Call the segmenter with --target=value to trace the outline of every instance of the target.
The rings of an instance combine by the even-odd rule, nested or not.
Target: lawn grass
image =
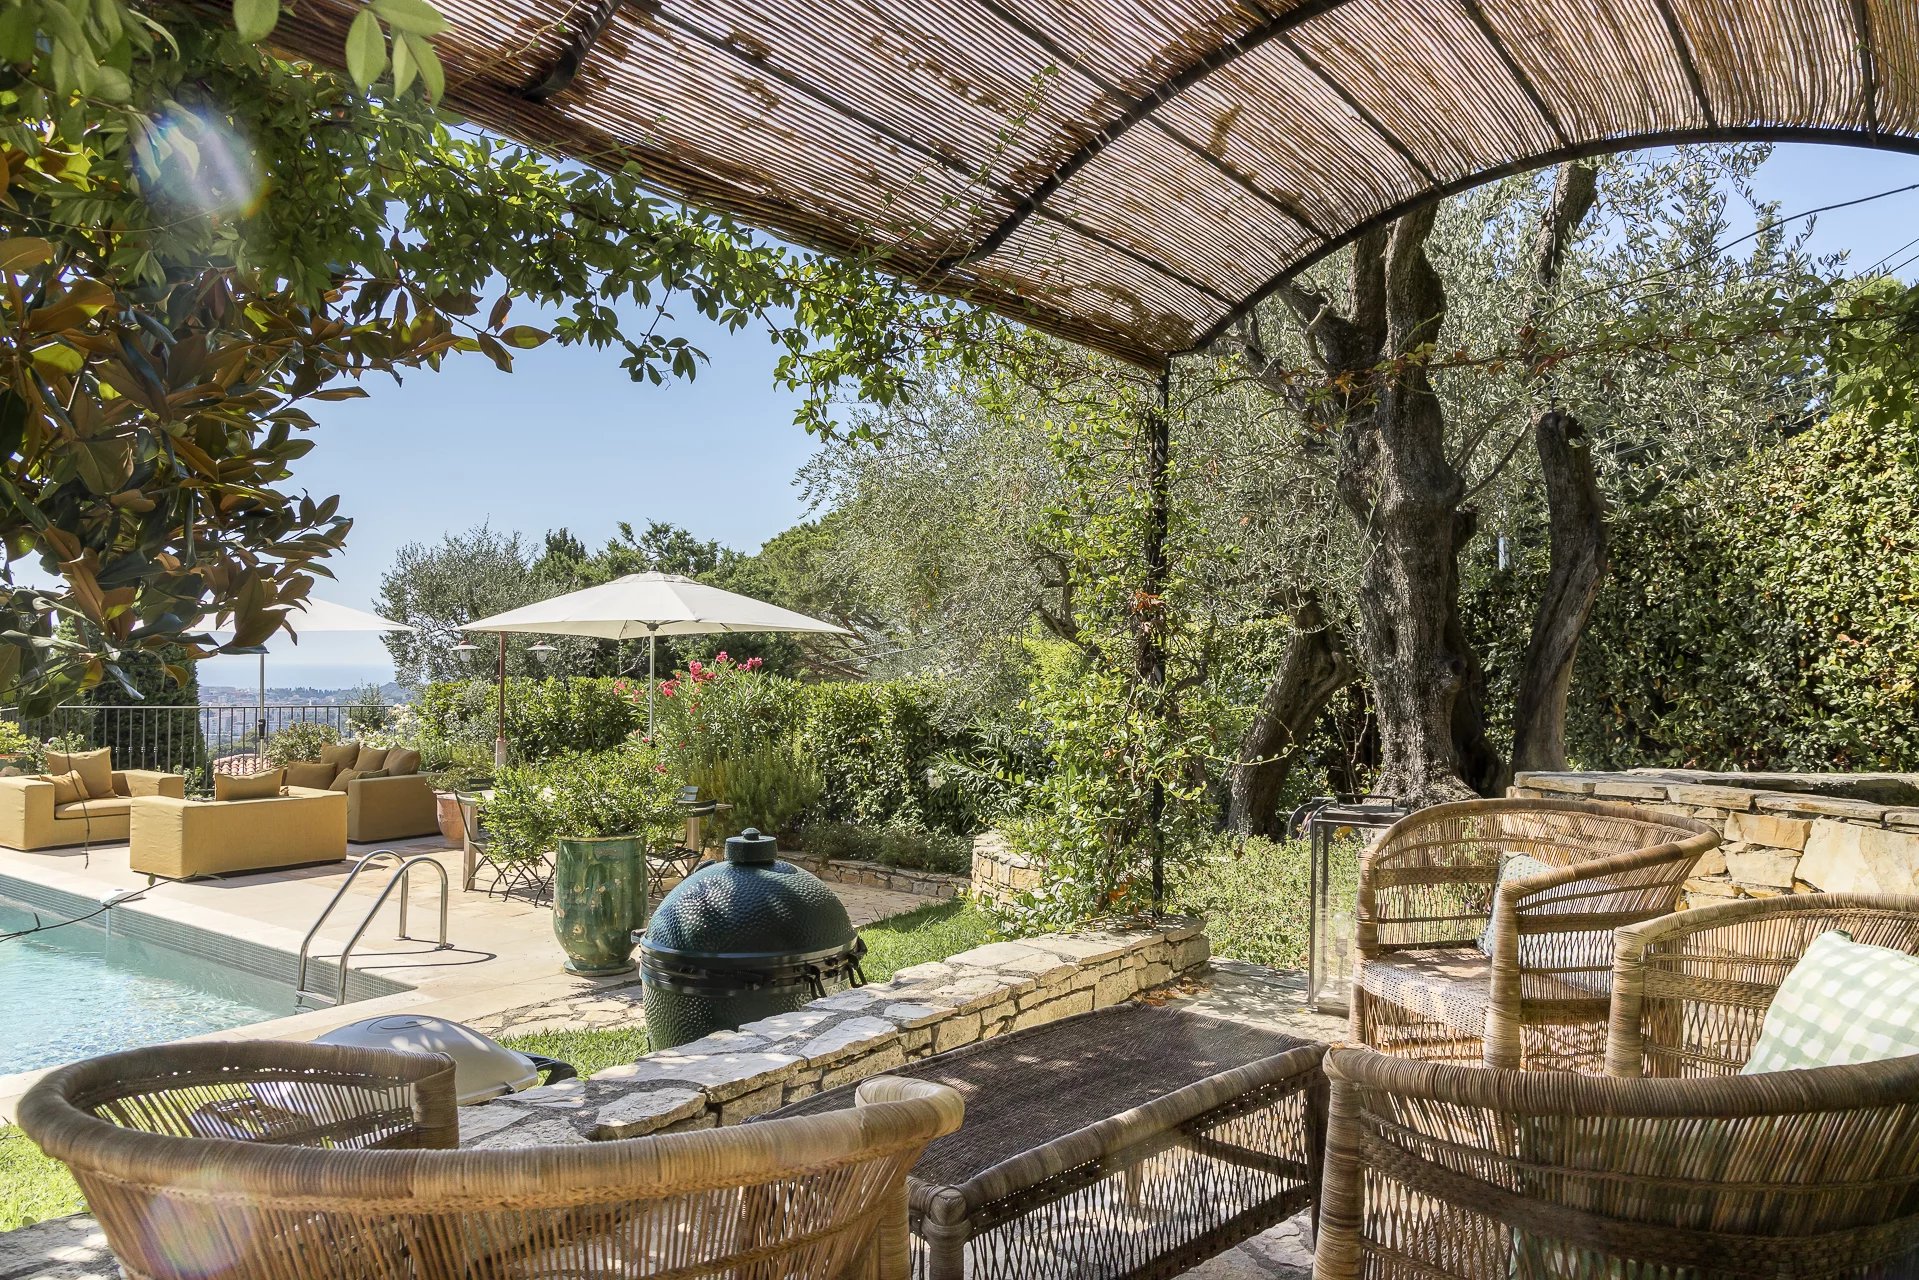
[[[584,1078],[609,1067],[632,1062],[650,1050],[644,1024],[636,1022],[630,1025],[601,1028],[576,1028],[542,1031],[502,1038],[501,1043],[516,1051],[554,1058],[572,1064],[580,1077]]]
[[[988,918],[970,903],[955,901],[932,904],[876,922],[858,931],[869,947],[861,965],[868,983],[884,982],[900,969],[952,955],[998,938]],[[583,1078],[612,1065],[630,1062],[649,1051],[644,1025],[637,1023],[619,1027],[546,1031],[505,1038],[501,1042],[514,1050],[556,1058],[571,1063]]]
[[[10,1231],[42,1221],[82,1211],[86,1207],[80,1192],[64,1165],[44,1155],[18,1128],[4,1126],[0,1128],[0,1231]]]
[[[987,916],[970,902],[952,901],[932,904],[879,921],[858,931],[869,948],[861,966],[867,981],[875,984],[890,979],[897,970],[947,957],[999,938]]]

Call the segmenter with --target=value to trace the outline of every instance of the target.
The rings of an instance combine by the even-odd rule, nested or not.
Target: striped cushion
[[[1919,1054],[1919,959],[1891,949],[1855,943],[1847,933],[1834,930],[1820,935],[1788,974],[1768,1010],[1759,1039],[1741,1073],[1748,1074],[1877,1061]]]

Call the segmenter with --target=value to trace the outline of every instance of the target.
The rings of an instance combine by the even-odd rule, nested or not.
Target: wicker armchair
[[[1703,824],[1630,806],[1568,800],[1505,799],[1438,805],[1416,812],[1393,826],[1361,859],[1357,897],[1356,964],[1351,1020],[1353,1038],[1382,1051],[1412,1057],[1500,1066],[1600,1071],[1609,1009],[1613,929],[1669,913],[1699,858],[1718,843],[1718,835]],[[1493,893],[1502,854],[1525,853],[1553,867],[1551,872],[1510,880]],[[1490,957],[1476,945],[1490,919]]]
[[[38,1145],[70,1166],[130,1280],[511,1280],[522,1277],[725,1277],[729,1280],[904,1280],[910,1266],[905,1175],[928,1142],[959,1127],[963,1105],[944,1086],[882,1077],[864,1083],[851,1110],[749,1126],[581,1145],[481,1151],[440,1150],[456,1138],[451,1062],[443,1057],[283,1043],[217,1043],[138,1050],[90,1060],[49,1074],[19,1104],[18,1123]]]
[[[1831,929],[1845,930],[1857,941],[1919,955],[1919,895],[1812,894],[1739,901],[1694,909],[1620,930],[1616,938],[1613,1009],[1605,1063],[1607,1074],[1625,1077],[1735,1076],[1752,1053],[1776,989],[1815,938]]]
[[[1641,1080],[1496,1070],[1395,1058],[1362,1048],[1335,1048],[1325,1059],[1330,1085],[1329,1128],[1314,1276],[1319,1280],[1396,1276],[1425,1280],[1742,1280],[1888,1280],[1919,1274],[1919,1058],[1724,1079]]]

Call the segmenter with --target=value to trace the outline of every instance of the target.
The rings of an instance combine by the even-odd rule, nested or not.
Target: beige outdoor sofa
[[[427,778],[418,771],[419,753],[410,750],[369,748],[353,741],[324,747],[321,760],[291,762],[285,767],[288,790],[331,790],[347,796],[347,840],[357,843],[391,841],[439,833],[435,791]]]
[[[287,787],[282,794],[255,799],[198,800],[170,797],[141,798],[133,804],[130,835],[130,869],[137,873],[173,880],[337,861],[346,857],[349,797],[345,793]]]
[[[110,760],[98,760],[100,772],[111,777],[111,794],[57,803],[56,784],[44,777],[0,777],[0,845],[23,851],[127,840],[129,834],[131,806],[137,797],[184,797],[186,780],[180,775],[144,770],[110,770]],[[104,752],[86,754],[104,756]]]

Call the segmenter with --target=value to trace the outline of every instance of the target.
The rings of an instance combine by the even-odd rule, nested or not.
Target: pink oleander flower
[[[763,659],[757,656],[749,659],[742,665],[745,670],[758,670],[762,665]]]
[[[725,651],[719,651],[715,656],[715,662],[723,665],[730,663],[729,654]]]

